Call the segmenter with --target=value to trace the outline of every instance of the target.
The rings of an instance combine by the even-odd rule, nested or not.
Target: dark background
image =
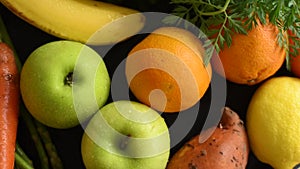
[[[32,51],[38,47],[50,41],[59,40],[59,38],[54,37],[30,25],[17,17],[9,11],[2,5],[0,5],[0,13],[4,21],[19,57],[20,57],[22,64]],[[83,169],[84,167],[81,157],[80,150],[81,137],[83,133],[81,126],[79,126],[69,129],[57,129],[49,128],[51,136],[66,169]],[[227,92],[225,105],[231,108],[240,115],[241,119],[245,121],[245,116],[247,109],[247,107],[252,95],[259,85],[249,86],[235,84],[227,81]],[[103,46],[102,48],[107,49],[111,48],[104,58],[110,75],[113,75],[114,70],[125,57],[129,50],[145,36],[140,35],[129,39],[114,46]],[[210,87],[204,97],[200,101],[200,107],[196,122],[185,138],[183,138],[181,142],[171,149],[171,155],[175,153],[181,146],[193,136],[200,132],[208,110],[210,101]],[[28,155],[34,162],[37,168],[39,168],[39,163],[37,154],[35,148],[22,119],[20,119],[18,134],[18,141]],[[167,11],[168,5],[165,1],[160,1],[161,5],[153,6],[154,2],[147,4],[139,3],[139,5],[133,7],[145,11]],[[272,169],[271,167],[258,161],[252,153],[250,153],[247,169]],[[169,126],[176,118],[177,114],[162,114]],[[292,76],[283,65],[282,67],[274,76],[288,75]],[[217,74],[213,73],[213,77],[220,78]],[[110,97],[108,102],[113,101]],[[132,101],[136,99],[131,96]],[[140,3],[144,1],[136,1]]]

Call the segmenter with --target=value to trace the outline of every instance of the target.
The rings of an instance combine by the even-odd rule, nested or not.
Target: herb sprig
[[[204,42],[204,47],[212,46],[218,53],[225,45],[230,46],[232,42],[232,35],[235,33],[247,34],[253,27],[257,25],[258,20],[263,24],[267,24],[267,19],[277,27],[279,31],[277,38],[280,46],[284,48],[287,54],[286,58],[288,70],[290,65],[289,61],[291,56],[295,56],[298,54],[296,49],[300,48],[300,44],[299,40],[300,36],[300,0],[279,0],[275,1],[271,0],[213,0],[171,0],[170,3],[173,7],[172,14],[164,19],[165,23],[180,25],[180,24],[189,25],[184,22],[189,22],[195,25],[207,36],[212,38]],[[206,51],[207,56],[205,59],[205,64],[209,63],[214,50],[209,47]],[[294,34],[293,36],[285,34],[289,30]],[[294,43],[289,43],[289,39]],[[202,34],[198,36],[201,38]]]

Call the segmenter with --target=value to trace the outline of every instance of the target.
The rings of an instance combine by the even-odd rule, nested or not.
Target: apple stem
[[[124,150],[127,146],[129,142],[131,135],[127,135],[126,137],[122,139],[119,146],[121,150]]]
[[[68,74],[65,78],[65,79],[64,83],[69,86],[72,86],[73,82],[73,72],[72,72],[68,73]]]

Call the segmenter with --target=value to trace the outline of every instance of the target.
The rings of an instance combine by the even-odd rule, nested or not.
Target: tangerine
[[[225,44],[223,49],[219,52],[219,56],[214,55],[212,58],[212,65],[214,70],[219,74],[226,77],[226,79],[232,82],[239,84],[255,85],[261,82],[276,73],[277,71],[282,65],[285,59],[286,54],[284,49],[279,46],[277,37],[279,32],[278,28],[273,24],[267,21],[267,24],[262,24],[258,19],[257,25],[253,27],[250,31],[248,31],[247,35],[235,33],[232,36],[232,43],[230,47]],[[218,56],[221,62],[217,62],[217,58]]]
[[[291,71],[295,76],[300,77],[300,55],[292,57],[291,58]],[[298,49],[298,53],[300,53],[300,49]]]
[[[300,77],[300,47],[298,50],[297,48],[298,54],[297,56],[290,56],[290,68],[292,69],[290,69],[293,74],[298,77]],[[291,36],[295,36],[295,34],[290,30],[288,30],[288,34]],[[290,44],[293,45],[295,44],[293,40],[291,39],[289,39]],[[294,39],[299,41],[299,38]],[[294,51],[292,50],[294,49],[290,48],[291,51]]]
[[[209,63],[206,67],[203,62],[204,49],[200,40],[190,32],[184,29],[175,27],[161,27],[151,33],[131,50],[127,58],[125,72],[130,89],[137,99],[143,103],[159,111],[166,112],[179,112],[187,109],[195,105],[202,97],[204,95],[210,84],[212,70]]]

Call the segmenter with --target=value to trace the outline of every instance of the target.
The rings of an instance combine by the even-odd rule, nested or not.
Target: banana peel
[[[105,45],[117,43],[131,36],[136,34],[144,27],[145,21],[145,16],[137,10],[127,8],[108,3],[91,0],[0,0],[2,4],[19,17],[34,26],[54,36],[61,38],[80,42],[93,45]]]

